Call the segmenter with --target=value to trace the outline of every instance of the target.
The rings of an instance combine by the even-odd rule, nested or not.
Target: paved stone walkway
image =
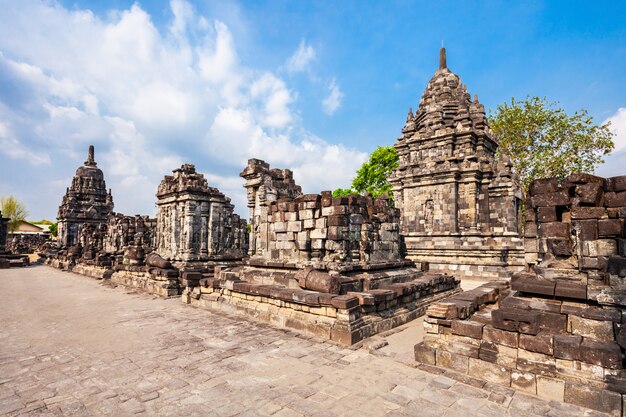
[[[548,402],[489,385],[480,389],[399,363],[390,357],[347,348],[291,332],[182,305],[178,299],[163,300],[125,290],[102,285],[99,281],[41,266],[22,269],[0,270],[0,415],[82,415],[241,416],[491,416],[588,416],[600,414],[560,403]]]

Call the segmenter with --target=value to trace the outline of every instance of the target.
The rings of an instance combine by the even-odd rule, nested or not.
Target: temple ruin
[[[263,161],[251,159],[241,175],[245,179],[251,218],[251,240],[250,256],[242,266],[233,268],[220,267],[213,278],[185,277],[186,288],[183,293],[183,301],[197,306],[240,313],[284,327],[294,328],[345,344],[352,344],[377,333],[396,327],[421,315],[429,303],[459,291],[459,281],[448,275],[424,273],[416,263],[404,259],[399,226],[399,210],[390,206],[386,197],[374,199],[370,196],[332,197],[330,191],[304,195],[288,170],[272,169]]]
[[[399,154],[399,166],[390,177],[396,206],[402,211],[401,226],[409,258],[428,263],[432,270],[450,273],[460,278],[501,279],[524,268],[523,242],[519,236],[520,224],[521,193],[510,163],[504,155],[496,158],[498,145],[489,129],[484,107],[475,95],[472,99],[458,76],[447,69],[445,49],[441,48],[439,69],[428,83],[415,114],[410,109],[401,135],[394,146]]]
[[[66,191],[59,209],[57,217],[58,223],[58,242],[61,247],[69,247],[78,243],[79,229],[81,225],[86,224],[100,225],[106,223],[108,217],[113,211],[114,206],[111,191],[107,192],[103,172],[98,168],[94,158],[94,148],[92,144],[89,148],[88,157],[83,166],[78,168],[70,186]]]
[[[526,208],[525,243],[529,271],[514,274],[511,282],[496,282],[433,305],[427,310],[426,327],[428,335],[415,348],[416,361],[436,365],[552,400],[563,401],[620,416],[626,390],[626,371],[624,365],[626,342],[626,236],[624,225],[626,214],[626,176],[606,179],[585,174],[575,174],[560,182],[554,179],[536,180],[531,184]]]
[[[386,196],[356,195],[334,198],[330,191],[304,195],[289,169],[273,169],[264,161],[251,158],[241,174],[247,194],[249,224],[235,213],[229,198],[215,188],[189,163],[164,176],[156,192],[157,217],[115,215],[110,191],[106,192],[102,171],[95,166],[93,146],[84,165],[78,169],[59,209],[59,248],[46,254],[50,265],[168,297],[180,295],[182,303],[244,316],[349,345],[403,324],[425,314],[426,337],[414,349],[417,366],[445,368],[472,385],[497,384],[540,397],[570,403],[619,416],[626,410],[625,359],[626,335],[626,177],[602,178],[586,174],[574,174],[562,181],[543,179],[532,182],[525,203],[525,224],[520,225],[521,197],[518,181],[505,154],[497,156],[498,144],[490,132],[484,109],[476,97],[472,100],[461,80],[447,68],[445,51],[442,47],[439,68],[425,90],[415,115],[411,110],[396,146],[400,164],[391,177],[395,208]],[[472,290],[461,293],[458,278],[478,278],[489,282]],[[7,220],[0,217],[0,267],[7,267],[2,255]]]

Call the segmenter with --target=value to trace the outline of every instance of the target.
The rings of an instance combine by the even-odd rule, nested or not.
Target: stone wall
[[[429,364],[435,364],[545,398],[567,402],[619,416],[623,415],[626,391],[625,351],[626,347],[626,263],[624,222],[626,217],[626,176],[606,179],[585,174],[575,174],[562,181],[551,179],[533,181],[526,206],[525,241],[528,271],[514,274],[509,289],[508,282],[486,297],[481,294],[492,289],[484,287],[431,306],[427,312],[426,327],[428,334],[415,349],[416,360]]]
[[[296,186],[289,170],[270,170],[268,165],[258,160],[250,160],[247,169],[241,174],[246,180],[253,227],[251,240],[255,245],[252,255],[254,260],[260,259],[293,264],[297,266],[342,264],[349,263],[374,263],[398,261],[404,258],[402,240],[399,231],[399,210],[391,207],[388,200],[383,197],[375,199],[369,196],[354,195],[347,197],[333,198],[330,190],[318,194],[300,195],[300,186]],[[274,187],[265,186],[261,187],[257,184],[270,184]],[[282,190],[273,184],[283,185]]]
[[[292,171],[287,169],[270,169],[269,163],[256,159],[250,159],[247,166],[240,174],[246,181],[244,187],[246,188],[250,222],[251,226],[249,255],[253,256],[257,255],[261,256],[268,249],[269,231],[260,227],[261,221],[265,222],[269,215],[270,204],[282,198],[293,199],[302,195],[301,187],[295,183]]]
[[[214,260],[232,260],[241,259],[247,252],[247,233],[246,222],[234,213],[234,206],[230,203],[230,199],[218,190],[209,186],[203,175],[196,172],[194,165],[186,164],[173,171],[173,176],[166,176],[159,186],[157,192],[157,221],[156,250],[162,257],[180,265],[188,265]]]
[[[496,159],[497,143],[489,129],[484,107],[475,95],[473,100],[459,77],[448,69],[445,60],[445,50],[442,49],[442,61],[439,69],[428,83],[415,114],[410,109],[401,135],[394,146],[399,155],[399,165],[390,178],[396,205],[402,212],[401,222],[408,255],[411,259],[430,263],[431,269],[455,274],[459,277],[475,277],[495,279],[508,278],[512,272],[522,270],[524,263],[522,241],[519,236],[521,195],[517,179],[506,156]]]

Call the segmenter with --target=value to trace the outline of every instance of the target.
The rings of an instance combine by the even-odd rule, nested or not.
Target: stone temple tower
[[[98,168],[94,158],[94,146],[90,145],[87,159],[82,166],[77,169],[71,185],[67,190],[59,209],[57,217],[58,223],[58,243],[60,247],[68,247],[77,244],[80,224],[105,224],[114,207],[111,191],[107,192],[103,172]]]
[[[489,128],[484,108],[475,95],[473,100],[459,77],[447,68],[445,48],[441,48],[439,68],[427,85],[415,114],[410,109],[400,137],[394,146],[399,154],[399,166],[390,179],[396,206],[402,210],[401,224],[409,258],[429,263],[431,269],[451,273],[459,277],[475,277],[493,279],[508,277],[511,272],[522,269],[524,264],[523,243],[519,236],[521,192],[507,156],[496,159],[497,143]]]
[[[216,188],[210,187],[204,176],[196,171],[195,166],[191,164],[184,164],[162,180],[157,189],[157,215],[156,252],[180,268],[188,270],[196,269],[203,270],[211,266],[211,262],[233,260],[240,260],[247,253],[247,240],[246,221],[240,218],[234,211],[234,206],[227,197]]]

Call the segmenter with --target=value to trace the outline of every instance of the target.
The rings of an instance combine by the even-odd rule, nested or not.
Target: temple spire
[[[89,146],[88,158],[85,162],[84,164],[87,166],[95,166],[97,165],[94,158],[94,146],[92,145]]]
[[[441,50],[440,48],[439,61],[439,68],[440,70],[445,69],[447,68],[446,55],[446,49],[442,46]]]

